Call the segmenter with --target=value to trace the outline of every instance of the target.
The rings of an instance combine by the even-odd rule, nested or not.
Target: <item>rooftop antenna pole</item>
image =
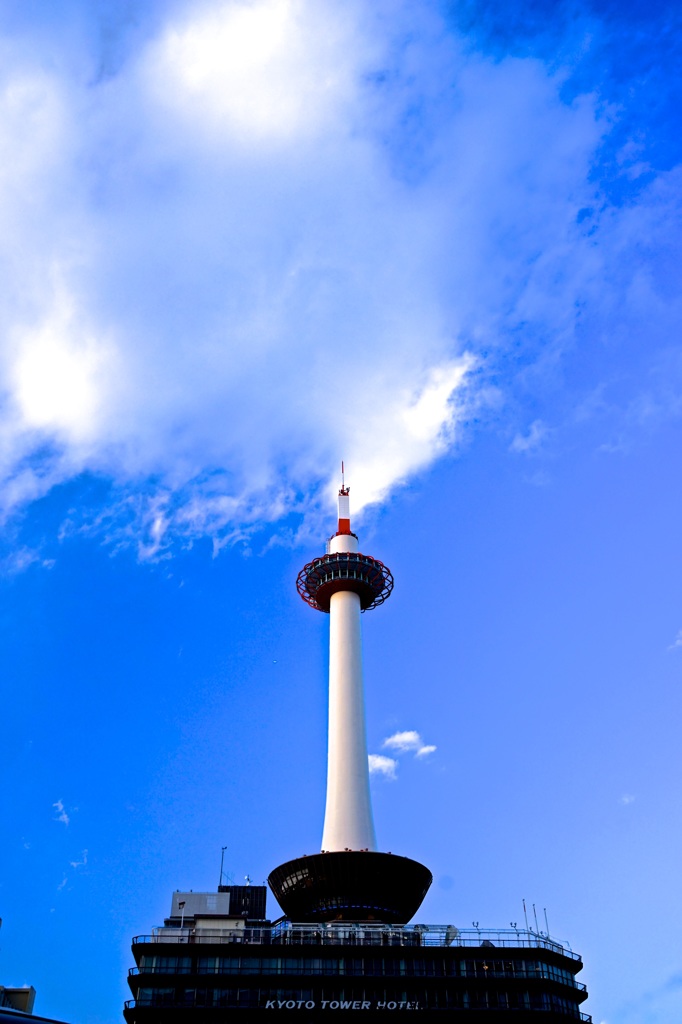
[[[222,886],[223,882],[224,873],[223,869],[224,865],[224,854],[227,848],[225,845],[221,849],[221,860],[220,871],[219,888]]]
[[[525,923],[527,932],[529,930],[528,923],[526,904],[525,898],[522,900],[523,906]]]
[[[536,930],[536,934],[539,934],[539,928],[537,918],[536,909],[535,904],[532,904],[535,922]]]
[[[547,935],[548,939],[550,934],[549,929],[547,916],[547,912],[546,908],[543,908],[544,915],[546,927]]]

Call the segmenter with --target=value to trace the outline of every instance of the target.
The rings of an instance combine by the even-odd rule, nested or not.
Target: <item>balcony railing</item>
[[[135,936],[133,944],[202,944],[219,945],[238,944],[247,945],[400,946],[486,948],[495,949],[527,948],[549,950],[575,961],[581,961],[581,956],[546,934],[520,929],[458,929],[454,926],[417,924],[404,926],[375,924],[355,924],[343,923],[311,924],[283,921],[271,926],[228,929],[158,928],[150,935]]]
[[[519,967],[512,960],[508,969],[496,970],[494,966],[479,962],[476,969],[460,969],[457,974],[444,974],[442,959],[439,968],[421,966],[411,969],[411,960],[402,961],[402,966],[386,971],[374,969],[368,970],[363,960],[359,969],[338,959],[332,961],[318,960],[314,967],[302,960],[298,967],[291,967],[291,959],[266,958],[262,964],[258,957],[255,964],[247,962],[253,957],[236,957],[233,964],[205,965],[201,964],[161,965],[148,965],[130,968],[127,974],[131,977],[158,975],[166,977],[185,975],[212,977],[216,975],[239,976],[300,976],[341,977],[406,978],[415,979],[453,977],[484,980],[491,978],[513,978],[554,981],[582,992],[586,991],[586,985],[578,981],[568,972],[558,974],[545,964],[534,967]],[[396,961],[388,961],[392,966]]]

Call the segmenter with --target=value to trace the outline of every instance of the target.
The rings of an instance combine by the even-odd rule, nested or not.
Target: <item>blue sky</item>
[[[232,876],[260,881],[284,859],[319,848],[324,800],[327,621],[301,604],[293,580],[332,530],[339,461],[345,460],[361,548],[388,563],[397,581],[391,601],[364,619],[369,747],[384,768],[372,780],[379,846],[424,860],[436,878],[420,917],[435,922],[502,927],[522,917],[522,898],[547,910],[551,931],[582,952],[595,1022],[672,1024],[682,1013],[679,949],[682,632],[680,450],[682,408],[680,14],[674,3],[437,2],[289,0],[161,3],[10,0],[0,12],[0,572],[3,762],[0,982],[36,985],[39,1012],[90,1024],[120,1020],[131,937],[162,921],[174,888],[214,888],[223,845]]]

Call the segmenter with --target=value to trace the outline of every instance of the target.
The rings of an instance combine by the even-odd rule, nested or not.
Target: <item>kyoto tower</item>
[[[299,594],[309,606],[330,616],[328,762],[326,807],[321,852],[287,862],[273,871],[267,881],[286,915],[292,921],[331,920],[407,922],[418,909],[433,879],[425,866],[405,857],[377,851],[370,795],[365,716],[361,634],[361,614],[379,606],[392,594],[393,575],[381,561],[358,551],[358,536],[351,530],[349,488],[345,486],[342,463],[342,484],[338,495],[338,528],[329,540],[326,554],[307,563],[296,578]]]

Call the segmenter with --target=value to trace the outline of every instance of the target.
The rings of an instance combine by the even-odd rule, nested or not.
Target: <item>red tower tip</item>
[[[342,478],[338,501],[338,534],[351,534],[349,496],[350,488],[345,486],[345,479],[344,464],[342,460],[341,467]]]

